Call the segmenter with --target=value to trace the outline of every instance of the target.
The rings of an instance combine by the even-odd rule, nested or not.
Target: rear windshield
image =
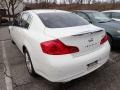
[[[77,26],[88,25],[89,23],[89,22],[77,15],[72,13],[40,13],[42,14],[38,14],[38,15],[46,27],[51,28],[57,28],[72,27]]]

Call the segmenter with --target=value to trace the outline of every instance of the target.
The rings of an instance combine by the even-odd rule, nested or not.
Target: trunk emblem
[[[94,40],[95,39],[91,38],[87,41],[89,42],[93,42]]]

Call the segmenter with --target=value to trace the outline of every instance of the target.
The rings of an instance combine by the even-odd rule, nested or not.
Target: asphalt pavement
[[[63,84],[64,83],[53,83],[48,81],[42,77],[39,76],[35,78],[30,76],[27,70],[25,63],[24,57],[16,46],[11,43],[10,36],[8,32],[8,27],[0,27],[0,90],[120,90],[120,50],[112,50],[110,54],[110,58],[106,64],[101,67],[97,70],[85,76],[71,81]],[[6,70],[7,68],[7,72]]]

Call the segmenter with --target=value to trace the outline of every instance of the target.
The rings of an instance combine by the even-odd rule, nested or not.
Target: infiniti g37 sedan
[[[13,25],[9,27],[9,29],[11,37],[12,42],[17,45],[20,50],[25,56],[26,65],[30,74],[34,76],[36,74],[43,76],[43,77],[52,82],[67,82],[85,75],[95,70],[101,66],[105,63],[106,63],[109,57],[110,47],[107,36],[104,30],[105,29],[100,28],[89,23],[84,19],[75,14],[66,11],[56,10],[32,10],[28,11],[25,11],[18,15],[15,19]]]

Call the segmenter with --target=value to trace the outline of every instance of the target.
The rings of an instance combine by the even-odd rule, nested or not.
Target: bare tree
[[[88,0],[88,4],[91,4],[92,0]]]
[[[64,5],[65,4],[67,4],[67,0],[63,0]],[[61,0],[61,1],[62,1],[62,0]]]
[[[67,0],[68,3],[71,4],[73,3],[73,0]]]
[[[53,0],[53,3],[56,4],[57,4],[57,0]]]
[[[14,18],[15,14],[15,11],[19,5],[24,1],[22,0],[0,0],[0,6],[5,9],[6,9],[9,19],[10,21],[10,16],[13,16]],[[11,14],[10,12],[11,10]]]
[[[77,4],[81,4],[80,3],[81,0],[75,0],[76,5]]]
[[[7,11],[9,18],[10,21],[10,2],[9,4],[7,0],[0,0],[0,6]]]
[[[21,2],[22,4],[23,0],[11,0],[9,1],[12,13],[13,16],[15,16],[15,11],[20,4]]]

